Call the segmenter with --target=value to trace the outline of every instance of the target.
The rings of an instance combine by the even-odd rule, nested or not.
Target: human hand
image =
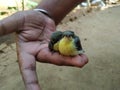
[[[68,57],[61,55],[58,53],[51,53],[48,48],[48,43],[51,35],[56,29],[54,21],[51,19],[42,14],[42,13],[34,11],[28,11],[24,12],[26,15],[24,18],[24,23],[22,27],[20,29],[19,27],[18,33],[17,33],[19,37],[18,39],[19,43],[17,44],[19,44],[19,48],[20,48],[19,52],[25,52],[31,54],[35,59],[36,60],[40,62],[50,63],[58,65],[63,65],[70,66],[83,67],[88,61],[88,60],[85,54],[74,56],[76,57]],[[27,16],[27,14],[30,14],[28,13],[33,13],[29,16]]]
[[[56,29],[56,27],[54,21],[43,14],[39,12],[30,10],[31,11],[27,11],[19,12],[13,15],[7,19],[5,21],[8,23],[6,27],[6,32],[3,33],[6,34],[16,31],[17,33],[17,49],[18,57],[20,68],[27,90],[40,90],[40,85],[39,87],[36,71],[36,60],[39,62],[49,63],[61,66],[66,65],[64,66],[68,66],[83,67],[88,61],[87,57],[85,54],[74,56],[76,57],[68,57],[61,55],[58,53],[51,53],[48,48],[48,45],[49,39],[51,35]],[[9,29],[7,28],[11,26],[15,26]]]

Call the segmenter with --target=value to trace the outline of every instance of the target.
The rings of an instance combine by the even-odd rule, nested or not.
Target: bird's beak
[[[66,39],[71,40],[72,38],[72,36],[65,36]]]

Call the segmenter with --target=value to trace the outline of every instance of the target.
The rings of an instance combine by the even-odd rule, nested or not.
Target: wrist
[[[41,2],[37,7],[37,8],[41,8],[48,11],[46,12],[49,12],[50,16],[52,16],[52,18],[55,22],[56,25],[60,23],[63,18],[75,7],[82,1],[84,0],[42,0]]]

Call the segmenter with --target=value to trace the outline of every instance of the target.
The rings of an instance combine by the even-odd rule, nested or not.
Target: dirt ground
[[[60,30],[74,30],[76,33],[81,39],[82,44],[86,54],[88,55],[89,59],[89,63],[84,67],[80,69],[80,68],[67,67],[63,66],[63,67],[47,64],[39,63],[37,63],[37,71],[39,79],[40,84],[42,88],[42,90],[120,90],[120,37],[120,6],[116,6],[116,7],[109,8],[105,10],[96,12],[92,12],[87,14],[82,11],[78,11],[77,14],[73,14],[74,16],[65,19],[63,24],[59,25],[57,29]],[[16,48],[15,43],[14,36],[13,34],[8,36],[2,37],[0,39],[0,90],[25,90],[25,89],[19,70],[16,53]],[[72,22],[67,22],[70,20]]]

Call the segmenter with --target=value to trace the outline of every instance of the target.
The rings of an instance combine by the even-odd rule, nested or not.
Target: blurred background
[[[37,71],[40,84],[42,88],[42,90],[120,90],[120,37],[120,1],[118,0],[111,0],[107,1],[97,0],[86,0],[80,4],[64,18],[61,22],[57,27],[57,30],[63,31],[68,30],[73,30],[80,38],[84,49],[89,59],[89,63],[84,67],[82,68],[68,67],[62,66],[62,67],[54,65],[41,63],[37,63]],[[1,37],[0,38],[0,90],[25,90],[25,88],[20,74],[16,52],[15,34],[14,33],[9,35]],[[0,0],[0,18],[1,20],[6,17],[18,11],[32,9],[38,5],[38,3],[42,0]]]

